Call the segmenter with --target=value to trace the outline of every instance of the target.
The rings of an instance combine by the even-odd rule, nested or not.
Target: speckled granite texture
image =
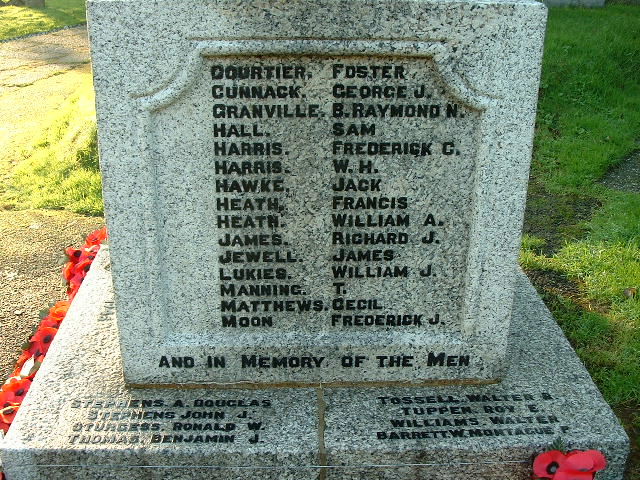
[[[546,9],[537,1],[327,0],[302,1],[196,0],[185,3],[166,0],[115,1],[89,1],[89,26],[97,101],[100,150],[125,377],[128,384],[320,384],[350,382],[492,381],[504,375],[506,344],[532,140]]]
[[[0,451],[8,480],[165,479],[311,479],[516,480],[529,480],[532,456],[560,437],[569,449],[601,449],[610,463],[607,470],[598,474],[597,480],[621,480],[629,440],[525,276],[518,275],[509,353],[511,368],[501,385],[453,387],[213,390],[200,388],[132,389],[123,385],[107,251],[104,247],[82,287]]]
[[[317,478],[308,466],[318,464],[316,392],[312,389],[258,391],[252,390],[127,389],[122,382],[123,376],[116,329],[107,249],[103,248],[75,300],[21,409],[28,427],[17,418],[3,444],[2,461],[9,480],[150,478],[209,479],[245,478],[298,480]],[[246,474],[245,467],[252,467],[251,475]]]

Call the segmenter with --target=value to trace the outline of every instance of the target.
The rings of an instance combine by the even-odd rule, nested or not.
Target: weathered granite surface
[[[281,390],[127,389],[124,384],[114,313],[108,250],[103,248],[76,298],[20,411],[3,446],[2,461],[9,479],[55,479],[152,478],[247,478],[245,467],[252,467],[250,478],[316,479],[310,466],[318,463],[316,392],[311,389]]]
[[[455,386],[431,388],[357,389],[330,389],[325,392],[325,444],[328,464],[350,466],[344,471],[353,472],[353,476],[339,476],[335,478],[401,478],[402,470],[411,478],[446,479],[461,478],[529,479],[531,458],[560,437],[568,449],[598,449],[603,451],[611,464],[606,471],[598,474],[597,479],[622,479],[629,439],[592,381],[589,375],[526,277],[522,273],[518,280],[508,356],[510,366],[508,374],[500,384],[483,386]],[[389,468],[378,477],[352,467],[360,463],[366,465],[411,465],[396,472]],[[363,411],[372,412],[367,420],[363,418]]]
[[[114,281],[126,382],[133,384],[307,384],[358,382],[492,381],[503,375],[514,278],[531,150],[546,8],[534,0],[503,1],[311,0],[290,2],[253,0],[193,0],[188,5],[170,0],[92,0],[88,4],[106,213],[112,247]]]
[[[568,448],[603,450],[610,467],[598,475],[598,480],[621,480],[628,447],[626,435],[530,284],[522,274],[518,279],[509,355],[511,367],[504,381],[499,385],[401,388],[255,389],[251,390],[190,388],[132,389],[123,385],[107,251],[104,247],[82,287],[0,451],[0,456],[9,480],[96,479],[292,479],[454,479],[529,480],[532,457],[560,437]]]

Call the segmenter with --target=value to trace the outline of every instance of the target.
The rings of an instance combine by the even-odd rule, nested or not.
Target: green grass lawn
[[[521,261],[606,398],[622,417],[634,445],[629,479],[640,479],[638,432],[640,428],[640,194],[609,189],[598,182],[606,173],[640,147],[640,6],[610,5],[603,9],[554,8],[550,10],[543,67],[533,161]]]
[[[31,209],[63,209],[86,215],[103,215],[101,183],[98,161],[94,98],[90,71],[75,69],[56,76],[56,91],[51,90],[51,95],[70,92],[54,110],[39,112],[38,125],[27,130],[12,143],[13,147],[5,151],[0,151],[0,173],[4,174],[6,180],[0,184],[0,201],[4,208]],[[41,81],[43,89],[47,81]]]
[[[579,349],[589,353],[585,357],[607,398],[614,404],[640,398],[640,304],[638,296],[624,294],[625,289],[640,287],[640,194],[611,190],[598,183],[605,173],[640,146],[640,7],[615,5],[602,9],[551,9],[544,58],[534,156],[532,166],[532,181],[537,186],[530,190],[527,224],[533,227],[524,242],[523,264],[525,268],[552,271],[563,275],[578,286],[579,297],[574,301],[596,305],[588,315],[602,317],[602,324],[608,326],[598,335],[581,335],[581,325],[567,325],[568,333]],[[548,225],[548,210],[556,210],[555,225]],[[551,250],[545,248],[548,240],[555,235],[555,244]],[[599,349],[612,351],[613,355],[596,355]]]
[[[38,9],[25,7],[9,6],[0,8],[0,40],[7,39],[38,32],[48,31],[57,28],[86,22],[85,7],[85,0],[45,0],[45,9]]]

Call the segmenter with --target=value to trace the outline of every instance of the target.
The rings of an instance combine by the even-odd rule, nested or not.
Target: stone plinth
[[[529,480],[532,457],[560,437],[569,449],[602,449],[610,463],[607,470],[598,474],[598,480],[621,480],[628,447],[628,438],[525,276],[518,275],[509,352],[511,367],[503,382],[497,385],[399,388],[257,389],[133,389],[124,385],[106,247],[100,254],[73,305],[0,451],[8,480],[107,479],[291,479],[450,479]]]
[[[129,384],[308,385],[392,381],[403,383],[495,381],[506,372],[505,354],[533,132],[546,9],[534,0],[508,2],[379,0],[368,2],[330,0],[265,3],[259,0],[174,2],[92,0],[88,5],[106,219],[109,229],[125,379]]]

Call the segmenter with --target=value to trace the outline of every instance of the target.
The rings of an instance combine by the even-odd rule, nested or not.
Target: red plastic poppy
[[[108,235],[107,231],[106,226],[102,228],[93,232],[87,236],[86,241],[87,245],[100,245],[103,241],[107,239]]]
[[[93,259],[89,258],[84,258],[79,262],[75,266],[74,274],[76,275],[80,274],[84,276],[89,270],[92,263]]]
[[[20,403],[12,402],[11,403],[7,402],[4,405],[0,404],[0,421],[7,424],[11,424],[20,407]]]
[[[72,277],[68,281],[68,285],[67,294],[70,301],[72,301],[80,286],[84,280],[86,273],[83,269],[79,271],[75,271]]]
[[[39,328],[31,338],[30,341],[35,342],[41,342],[45,344],[50,344],[57,332],[57,330],[49,327],[45,327],[43,328]]]
[[[63,302],[58,302],[53,306],[50,309],[48,313],[42,320],[39,326],[39,328],[47,327],[58,328],[65,317],[69,306],[69,302],[65,301]]]
[[[63,268],[62,273],[63,278],[68,282],[73,275],[75,263],[67,262]]]
[[[28,350],[23,350],[21,354],[16,363],[17,367],[21,368],[24,363],[32,356],[32,353],[27,349]]]
[[[533,465],[533,473],[539,478],[554,479],[554,476],[562,466],[566,460],[566,455],[562,452],[558,450],[550,450],[552,451],[543,452],[535,458]]]
[[[21,401],[18,399],[16,399],[15,393],[7,391],[0,391],[0,409],[7,407],[14,403],[18,403]]]
[[[94,245],[92,246],[86,246],[81,249],[81,255],[76,264],[76,265],[86,260],[93,261],[98,252],[100,248],[100,245]]]
[[[60,320],[64,318],[67,312],[70,305],[70,301],[60,301],[50,308],[48,316],[55,318]]]
[[[58,329],[61,323],[61,319],[59,320],[49,317],[45,317],[40,323],[39,328],[49,327],[50,328]]]
[[[39,328],[33,336],[31,337],[29,350],[33,355],[38,356],[46,354],[48,350],[53,339],[57,333],[57,329],[49,327],[45,327],[43,328]]]
[[[87,255],[88,256],[92,256],[95,258],[101,247],[101,244],[87,244],[84,249]]]
[[[568,470],[583,472],[596,472],[606,468],[606,460],[604,456],[600,451],[594,450],[589,450],[585,451],[574,451],[568,453],[565,468]]]
[[[77,263],[77,262],[80,258],[82,253],[82,249],[70,247],[69,247],[65,249],[65,253],[69,260],[71,264]]]
[[[14,378],[10,378],[0,389],[1,392],[5,392],[9,394],[13,394],[13,400],[9,400],[12,401],[17,402],[22,400],[28,391],[31,385],[31,381],[28,379]]]
[[[81,253],[76,257],[70,257],[71,261],[67,263],[63,269],[63,276],[67,282],[70,282],[79,275],[83,278],[86,274],[99,249],[99,245],[98,245],[87,248],[83,248],[73,252],[74,256],[77,252]]]
[[[73,289],[77,290],[84,279],[85,275],[84,272],[74,272],[70,279],[68,280],[69,288],[69,289]]]
[[[593,480],[596,472],[583,472],[572,470],[565,470],[563,471],[559,471],[553,476],[553,480]]]
[[[557,450],[545,452],[536,457],[533,467],[534,475],[538,478],[556,480],[593,480],[596,472],[604,469],[607,464],[606,459],[602,453],[596,450],[581,451],[577,450],[565,454]]]
[[[84,276],[76,276],[69,282],[69,286],[67,291],[67,295],[70,300],[73,300],[79,289],[84,279]]]
[[[10,376],[11,377],[21,377],[20,373],[22,369],[22,367],[17,365],[16,366]]]

